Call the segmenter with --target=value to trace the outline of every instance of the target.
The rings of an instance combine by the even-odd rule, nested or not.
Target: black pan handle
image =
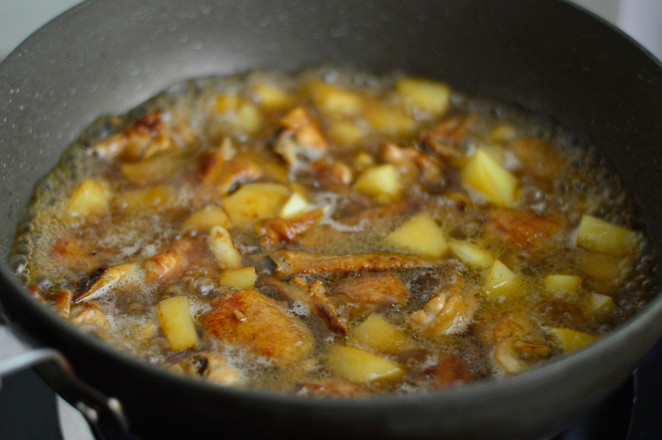
[[[45,373],[47,377],[56,377],[56,380],[49,380],[49,386],[80,412],[96,431],[100,425],[121,433],[128,433],[128,420],[118,399],[112,397],[108,397],[79,379],[70,364],[60,352],[54,349],[41,347],[35,342],[9,322],[5,315],[0,312],[0,378],[7,376],[15,372],[28,368],[34,368],[39,373]]]

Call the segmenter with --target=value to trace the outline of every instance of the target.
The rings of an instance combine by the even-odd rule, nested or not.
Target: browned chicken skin
[[[306,326],[296,318],[290,315],[275,301],[254,290],[247,290],[226,294],[217,301],[213,310],[204,314],[200,319],[205,332],[223,343],[242,348],[255,355],[263,357],[277,366],[286,366],[306,357],[313,348],[313,336]]]

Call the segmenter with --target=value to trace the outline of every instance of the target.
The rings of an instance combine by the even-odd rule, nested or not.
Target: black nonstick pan
[[[11,321],[10,330],[31,338],[29,345],[56,349],[72,367],[75,377],[56,364],[41,364],[40,373],[59,392],[94,419],[117,430],[127,429],[140,438],[197,438],[207,435],[222,438],[449,438],[522,439],[545,438],[562,429],[616,389],[662,335],[662,298],[658,297],[630,321],[586,350],[515,377],[431,394],[355,400],[317,400],[257,392],[224,389],[174,375],[136,360],[73,328],[30,297],[8,262],[16,229],[35,184],[57,163],[60,154],[97,117],[127,111],[166,87],[187,78],[265,68],[292,70],[322,64],[349,66],[378,73],[396,70],[443,80],[469,93],[507,101],[559,123],[600,148],[635,198],[657,257],[662,249],[662,194],[659,179],[662,157],[662,65],[619,31],[565,2],[548,0],[328,1],[114,0],[92,0],[73,8],[31,36],[0,65],[0,244],[1,300]]]

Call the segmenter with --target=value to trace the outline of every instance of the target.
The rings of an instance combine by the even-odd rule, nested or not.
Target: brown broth
[[[393,392],[407,394],[519,373],[586,344],[616,327],[643,307],[653,292],[651,278],[654,266],[632,204],[615,176],[591,146],[557,126],[501,103],[474,99],[437,82],[412,80],[401,74],[379,77],[364,73],[323,68],[294,75],[258,71],[233,77],[194,80],[170,89],[122,117],[101,118],[66,152],[57,168],[36,188],[28,220],[20,226],[10,263],[31,290],[65,317],[114,345],[152,363],[228,386],[274,389],[301,394],[348,396]],[[428,241],[395,245],[385,238],[421,212],[436,227],[446,243],[470,244],[505,265],[516,278],[507,289],[491,297],[487,285],[492,263],[474,268],[450,249],[432,256],[424,248]],[[226,226],[241,257],[240,267],[256,267],[257,284],[249,289],[224,286],[220,278],[232,265],[211,252],[208,227],[182,228],[183,221],[205,206],[221,207],[232,221]],[[390,270],[368,267],[374,260],[348,271],[321,270],[315,273],[299,273],[300,283],[274,267],[280,250],[343,255],[377,253],[399,259]],[[259,221],[235,221],[248,202],[231,211],[227,197],[257,182],[270,183],[289,195],[300,194],[308,204],[293,218],[280,218],[285,197]],[[285,327],[271,341],[251,342],[266,330],[244,315],[253,309],[241,302],[219,324],[221,336],[213,335],[209,318],[231,296],[244,300],[245,289],[258,291],[277,309]],[[606,253],[576,243],[577,228],[584,214],[627,228],[628,237],[636,237],[636,245]],[[515,179],[514,201],[503,202],[470,184],[467,169],[479,150]],[[156,306],[161,300],[185,296],[197,343],[176,350]],[[173,254],[182,264],[159,280],[147,280],[146,263],[180,245],[186,250]],[[91,213],[77,214],[71,202],[87,178],[100,184],[101,208],[84,197]],[[357,181],[380,165],[397,174],[397,194],[388,193],[390,180],[367,189]],[[582,282],[575,292],[550,291],[543,278],[550,274],[574,275]],[[107,286],[85,298],[86,293],[113,268],[126,263],[134,265]],[[381,330],[367,330],[368,343],[355,334],[372,314],[378,316]],[[313,336],[310,348],[297,353],[285,336],[299,337],[294,346],[306,346],[306,333]],[[577,331],[563,345],[554,329]],[[366,282],[350,296],[342,286]],[[305,109],[304,116],[291,123],[292,109]],[[311,293],[316,280],[324,287],[320,294]],[[405,295],[404,300],[388,299],[388,292]],[[592,298],[607,304],[601,313]],[[383,294],[380,304],[367,293]],[[349,328],[347,336],[333,324]],[[236,336],[242,328],[252,337]],[[385,327],[398,335],[385,337]]]

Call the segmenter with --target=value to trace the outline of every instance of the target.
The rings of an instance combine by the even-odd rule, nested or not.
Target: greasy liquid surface
[[[475,100],[449,89],[445,84],[402,76],[376,77],[363,73],[323,69],[295,75],[260,72],[235,77],[198,80],[173,88],[125,116],[99,120],[64,156],[59,166],[36,190],[28,221],[20,226],[11,263],[39,299],[82,328],[147,361],[226,386],[268,388],[298,393],[344,396],[437,389],[522,372],[541,362],[591,343],[642,308],[653,290],[649,278],[653,267],[631,205],[616,178],[589,148],[561,129],[503,105]],[[593,229],[580,227],[587,218],[605,221]]]

